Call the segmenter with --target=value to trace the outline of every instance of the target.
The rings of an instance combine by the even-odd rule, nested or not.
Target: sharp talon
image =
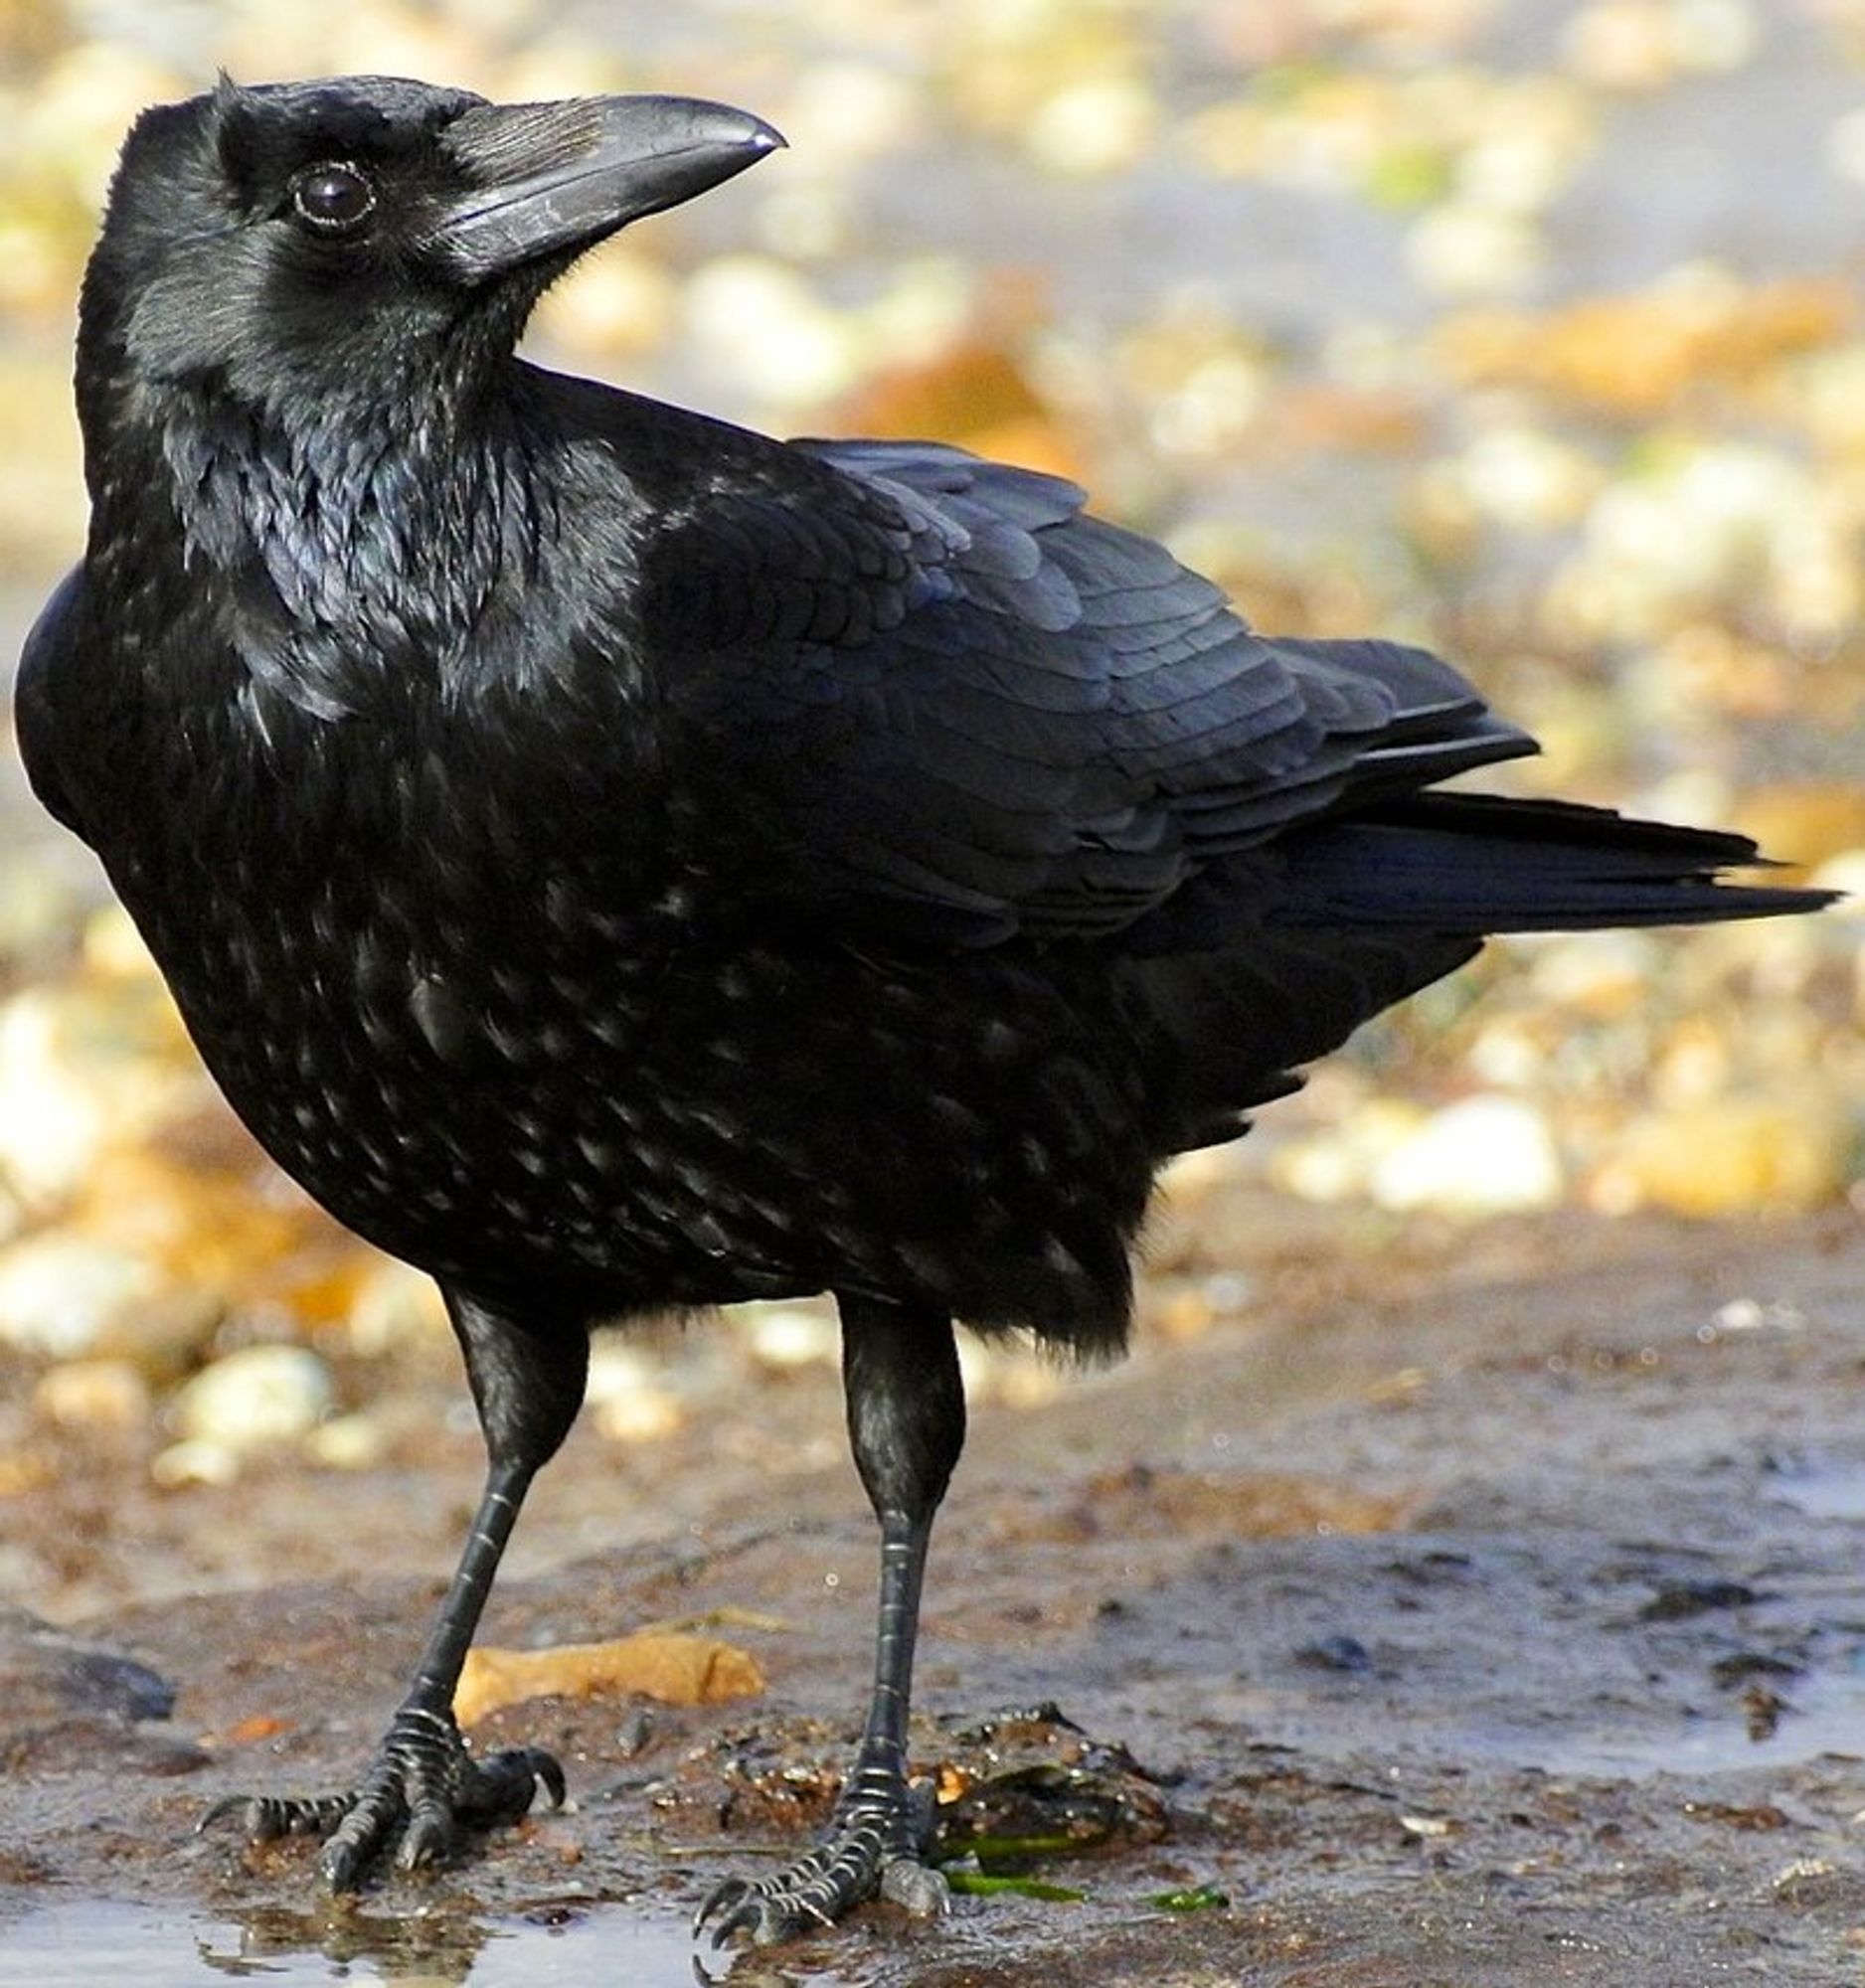
[[[254,1798],[244,1794],[237,1794],[223,1797],[216,1801],[203,1813],[194,1826],[194,1834],[206,1834],[214,1826],[244,1809],[249,1812],[247,1826],[250,1832],[254,1825],[251,1812],[255,1805]]]
[[[739,1932],[749,1932],[755,1944],[767,1944],[772,1942],[765,1930],[763,1912],[757,1904],[747,1903],[739,1906],[724,1919],[714,1932],[712,1942],[715,1951],[721,1949]]]
[[[561,1765],[554,1755],[542,1749],[526,1748],[526,1756],[535,1780],[543,1784],[553,1808],[561,1808],[567,1797],[567,1784]]]
[[[732,1879],[718,1886],[703,1900],[695,1911],[691,1923],[691,1931],[696,1937],[703,1931],[710,1917],[739,1896],[746,1888],[743,1880]]]
[[[405,1827],[395,1858],[396,1867],[404,1872],[411,1872],[444,1859],[452,1845],[452,1830],[446,1814],[436,1808],[428,1808],[410,1820]]]
[[[365,1854],[357,1845],[343,1840],[334,1840],[327,1844],[319,1860],[320,1873],[328,1890],[336,1894],[349,1893],[359,1889]]]
[[[567,1790],[561,1767],[552,1755],[539,1748],[514,1748],[490,1755],[483,1761],[474,1761],[462,1751],[459,1756],[460,1776],[452,1799],[446,1806],[454,1817],[475,1827],[514,1823],[532,1808],[541,1785],[555,1806],[561,1806]]]

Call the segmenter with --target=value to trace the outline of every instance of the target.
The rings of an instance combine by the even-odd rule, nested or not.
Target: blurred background
[[[679,6],[511,0],[281,10],[270,0],[0,0],[0,649],[8,669],[39,600],[82,546],[85,511],[68,381],[75,295],[117,142],[141,105],[239,80],[357,71],[408,73],[509,98],[641,88],[719,95],[769,116],[792,147],[742,182],[603,248],[545,300],[532,354],[778,431],[935,435],[1083,479],[1102,511],[1164,537],[1271,631],[1391,635],[1440,648],[1547,746],[1508,783],[1751,832],[1819,879],[1865,891],[1865,0],[689,0]],[[264,1493],[450,1457],[468,1488],[473,1441],[444,1330],[424,1283],[335,1233],[243,1139],[200,1075],[149,965],[82,850],[34,809],[9,746],[0,785],[0,1594],[68,1619],[192,1582],[258,1577]],[[1856,917],[1509,944],[1367,1032],[1241,1146],[1185,1163],[1152,1255],[1146,1331],[1190,1336],[1263,1303],[1261,1225],[1456,1256],[1498,1225],[1659,1217],[1697,1223],[1705,1261],[1732,1226],[1846,1209],[1857,1190],[1865,1084]],[[763,1308],[741,1330],[603,1350],[587,1443],[646,1456],[745,1383],[833,1362],[833,1332],[810,1308]],[[997,1353],[975,1361],[977,1389],[1011,1403],[1042,1399],[1054,1377]]]

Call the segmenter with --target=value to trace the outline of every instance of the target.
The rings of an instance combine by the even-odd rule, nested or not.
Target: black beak
[[[462,280],[481,281],[555,254],[574,254],[642,217],[673,207],[731,178],[785,142],[771,126],[748,112],[710,101],[658,95],[630,95],[518,105],[474,104],[448,125],[444,141],[468,184],[435,229],[434,246]]]

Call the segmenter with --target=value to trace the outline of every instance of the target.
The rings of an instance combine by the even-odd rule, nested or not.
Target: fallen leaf
[[[293,1726],[289,1720],[269,1715],[253,1715],[218,1733],[203,1736],[202,1744],[210,1748],[253,1745],[290,1732]]]
[[[764,1676],[753,1656],[734,1645],[699,1635],[649,1631],[603,1643],[560,1645],[536,1651],[477,1647],[468,1654],[455,1696],[455,1715],[467,1728],[505,1706],[543,1697],[579,1698],[635,1692],[668,1704],[699,1705],[758,1695],[764,1689]]]

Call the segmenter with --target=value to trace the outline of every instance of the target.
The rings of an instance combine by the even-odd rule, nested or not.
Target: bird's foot
[[[396,1716],[370,1768],[356,1789],[322,1797],[230,1796],[216,1803],[200,1821],[202,1830],[230,1814],[242,1813],[250,1840],[259,1842],[290,1834],[327,1837],[320,1861],[326,1884],[337,1893],[356,1889],[367,1870],[395,1843],[395,1867],[406,1872],[442,1859],[450,1852],[457,1826],[488,1828],[515,1822],[527,1812],[541,1783],[556,1807],[565,1797],[565,1780],[556,1758],[539,1748],[514,1748],[474,1759],[449,1713],[405,1705]]]
[[[693,1923],[696,1935],[710,1928],[715,1948],[742,1932],[756,1945],[773,1944],[833,1923],[858,1905],[877,1896],[922,1916],[937,1915],[949,1905],[949,1889],[943,1877],[924,1861],[932,1835],[932,1800],[901,1785],[886,1793],[866,1786],[840,1803],[823,1839],[805,1856],[770,1877],[753,1881],[732,1878],[718,1887],[702,1905]]]

